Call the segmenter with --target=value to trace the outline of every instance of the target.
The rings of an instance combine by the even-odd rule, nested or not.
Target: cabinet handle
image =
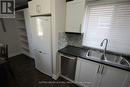
[[[104,70],[104,65],[101,72],[101,76],[102,75]]]
[[[81,31],[82,25],[80,23],[80,33]]]
[[[36,5],[36,12],[39,13],[40,13],[40,5]]]
[[[46,54],[48,53],[40,51],[39,52],[39,53]]]
[[[39,53],[46,54],[48,54],[48,53],[40,51],[40,50],[35,49],[33,50]]]
[[[39,53],[42,53],[42,51],[39,51]]]
[[[97,71],[97,75],[99,73],[100,65],[99,66]]]

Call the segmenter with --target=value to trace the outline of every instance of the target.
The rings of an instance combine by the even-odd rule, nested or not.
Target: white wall
[[[53,36],[52,41],[52,45],[53,49],[52,47],[53,51],[53,78],[56,79],[56,78],[59,73],[59,65],[58,50],[58,37],[60,36],[58,36],[60,32],[64,32],[65,26],[65,21],[66,15],[65,17],[66,7],[66,0],[52,0],[51,4],[52,8],[51,6],[52,12],[52,38]]]
[[[3,31],[1,23],[0,24],[0,42],[3,42],[8,44],[9,46],[9,57],[16,55],[20,53],[20,45],[18,37],[18,32],[17,34],[18,30],[16,28],[16,24],[15,19],[4,19],[4,21],[7,32],[5,32]]]

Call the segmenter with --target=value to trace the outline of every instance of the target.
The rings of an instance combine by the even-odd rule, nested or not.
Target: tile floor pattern
[[[69,83],[63,84],[65,83],[53,84],[54,83],[50,84],[44,83],[41,84],[38,82],[43,81],[43,82],[46,81],[61,82],[65,81],[64,82],[68,81],[62,78],[60,78],[57,80],[56,81],[54,80],[50,77],[42,73],[35,69],[34,64],[35,66],[34,62],[35,61],[27,56],[23,55],[19,55],[17,56],[16,56],[10,59],[10,63],[13,71],[15,75],[16,80],[14,80],[14,79],[10,81],[13,83],[9,84],[12,86],[10,87],[79,87],[71,83]]]

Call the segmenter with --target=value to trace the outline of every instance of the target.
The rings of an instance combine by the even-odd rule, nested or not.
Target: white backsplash
[[[64,32],[60,32],[59,34],[58,43],[58,49],[61,49],[68,45],[67,37],[65,33]]]
[[[79,34],[66,34],[68,43],[68,45],[76,46],[77,47],[81,47],[82,45],[82,43],[83,35]]]
[[[77,47],[81,47],[82,45],[82,41],[83,35],[79,34],[67,34],[63,32],[60,32],[59,35],[58,45],[58,49],[61,49],[68,45],[76,46]]]

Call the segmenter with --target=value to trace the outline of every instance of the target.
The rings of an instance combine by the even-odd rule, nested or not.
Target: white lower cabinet
[[[80,84],[81,85],[84,87],[127,87],[126,83],[127,84],[128,84],[129,72],[127,72],[127,71],[112,67],[97,63],[87,60],[81,59],[79,58],[77,62],[76,74],[75,78],[75,82],[79,82]],[[81,82],[86,82],[84,83],[80,83]]]
[[[127,83],[128,83],[126,86],[126,87],[130,87],[130,76],[129,79]]]
[[[100,87],[124,87],[125,83],[126,79],[127,81],[128,76],[128,72],[123,70],[111,67],[107,66],[102,66],[104,67],[102,71],[103,71],[102,76],[102,81],[101,79]]]
[[[96,81],[98,78],[97,74],[99,70],[99,66],[100,64],[93,62],[91,62],[87,60],[81,59],[79,58],[77,61],[76,74],[75,79],[76,83],[78,83],[80,85],[87,87],[94,87],[94,86],[96,83]]]

